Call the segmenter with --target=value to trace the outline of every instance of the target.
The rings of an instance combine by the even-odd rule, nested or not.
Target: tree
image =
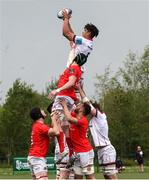
[[[112,77],[110,67],[106,68],[104,75],[97,75],[97,81],[95,85],[96,89],[97,95],[106,112],[107,112],[110,126],[110,135],[112,142],[116,147],[119,153],[124,156],[128,156],[128,152],[130,153],[134,151],[136,145],[141,144],[144,149],[148,149],[149,140],[147,134],[149,126],[148,120],[149,118],[149,100],[148,102],[149,96],[149,46],[147,46],[144,51],[143,55],[140,57],[130,51],[124,63],[124,67],[120,68]]]
[[[18,78],[13,84],[13,87],[9,89],[9,90],[6,97],[6,101],[4,105],[3,104],[3,109],[1,115],[0,128],[1,144],[3,144],[3,151],[8,158],[8,163],[10,163],[10,158],[13,154],[13,156],[18,155],[22,155],[27,154],[29,142],[30,142],[31,121],[30,116],[29,118],[29,113],[32,107],[37,106],[43,105],[43,100],[44,100],[43,96],[38,94],[37,92],[32,90],[32,86],[28,86],[25,82],[21,82]]]

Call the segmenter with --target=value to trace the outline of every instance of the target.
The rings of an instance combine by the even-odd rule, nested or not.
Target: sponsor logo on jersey
[[[82,43],[82,38],[77,38],[76,40],[76,44],[77,44],[81,45]]]
[[[69,72],[70,74],[74,74],[75,70],[74,68],[69,68]]]

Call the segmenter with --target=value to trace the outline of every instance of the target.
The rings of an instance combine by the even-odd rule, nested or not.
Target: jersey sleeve
[[[43,124],[40,129],[41,133],[43,134],[47,134],[47,136],[50,128],[50,127],[44,124]]]
[[[84,40],[82,36],[74,36],[73,40],[76,45],[80,45],[84,43]]]
[[[97,116],[97,118],[106,119],[107,118],[105,113],[101,113],[98,109],[97,112],[96,118]]]

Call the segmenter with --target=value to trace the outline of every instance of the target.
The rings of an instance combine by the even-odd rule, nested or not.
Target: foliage
[[[31,126],[32,122],[29,116],[29,112],[33,107],[38,106],[44,109],[48,107],[49,101],[46,96],[38,94],[37,92],[32,90],[32,86],[27,85],[25,82],[21,82],[18,78],[13,84],[13,87],[9,89],[9,90],[6,97],[6,101],[4,105],[0,109],[0,113],[1,117],[0,122],[0,139],[1,149],[0,151],[1,155],[5,155],[8,159],[9,161],[12,155],[15,156],[27,155],[29,146],[30,144],[30,138]]]
[[[95,85],[96,89],[97,96],[99,97],[100,102],[104,108],[104,109],[108,116],[110,129],[110,137],[112,141],[116,148],[119,155],[127,157],[133,152],[135,152],[136,145],[141,145],[147,157],[149,146],[149,140],[148,136],[149,122],[148,123],[149,117],[149,47],[147,46],[144,51],[143,55],[140,57],[136,57],[138,56],[130,51],[124,62],[124,67],[119,68],[118,72],[116,72],[114,76],[111,76],[111,71],[109,67],[105,69],[105,73],[102,75],[97,75],[97,80]]]
[[[105,73],[102,75],[96,75],[96,82],[95,86],[96,90],[96,101],[99,102],[104,109],[108,116],[109,128],[110,132],[109,133],[112,143],[116,148],[117,152],[120,156],[133,159],[135,150],[137,145],[141,145],[145,154],[145,158],[147,158],[149,151],[149,140],[148,136],[149,122],[149,45],[144,50],[143,56],[139,57],[134,53],[130,52],[129,53],[124,62],[124,66],[122,67],[113,75],[109,65],[105,70]],[[22,81],[18,79],[13,83],[13,87],[10,88],[7,94],[5,103],[0,106],[0,156],[6,156],[9,164],[10,157],[17,155],[18,156],[27,156],[28,150],[30,144],[31,120],[29,116],[29,112],[33,107],[38,106],[46,110],[48,105],[51,102],[47,99],[47,95],[49,92],[57,87],[57,80],[53,80],[47,84],[46,93],[40,94],[33,90],[31,85],[28,85],[24,82],[20,82]],[[53,155],[54,151],[54,145],[53,140],[50,149],[50,155]],[[50,118],[46,118],[46,123],[50,124]]]

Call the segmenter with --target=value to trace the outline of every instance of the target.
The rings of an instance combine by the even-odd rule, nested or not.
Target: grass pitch
[[[133,166],[134,167],[126,167],[125,171],[122,171],[124,172],[118,174],[118,178],[121,179],[149,179],[149,167],[146,166],[145,169],[144,173],[139,173],[137,167]],[[0,168],[0,179],[23,179],[21,180],[26,179],[31,179],[31,177],[30,172],[15,172],[14,174],[12,168]],[[48,175],[49,179],[55,179],[55,172],[49,172]],[[96,178],[99,179],[103,179],[102,173],[100,172],[96,173]]]

